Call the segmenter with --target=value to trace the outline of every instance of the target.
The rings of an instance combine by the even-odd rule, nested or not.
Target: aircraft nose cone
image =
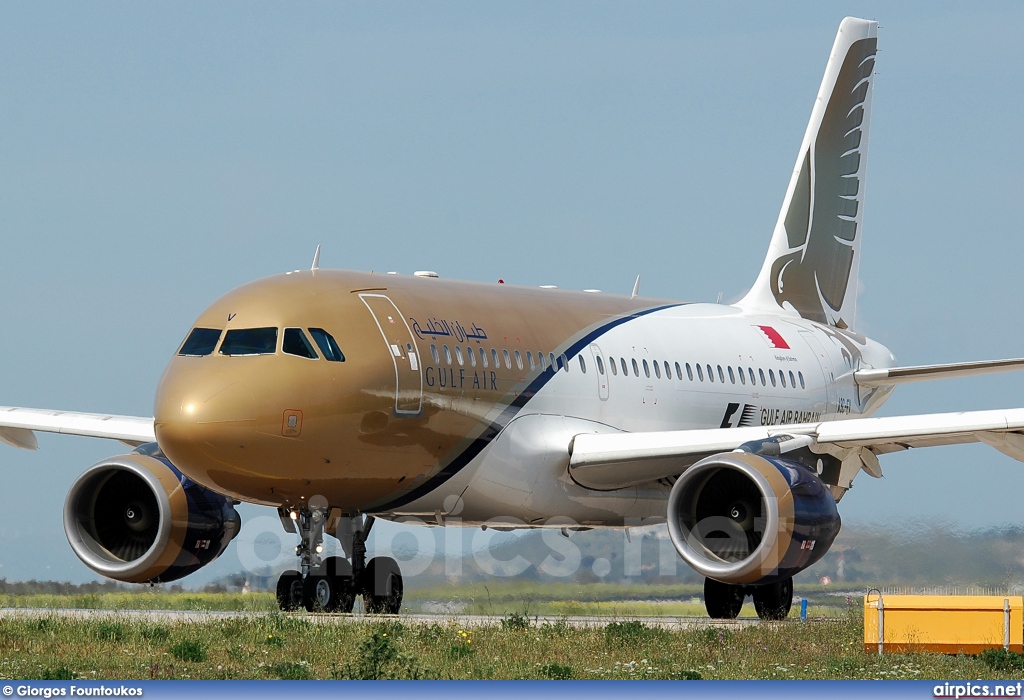
[[[233,469],[242,461],[255,433],[256,413],[254,397],[246,383],[224,373],[210,369],[188,367],[167,373],[160,383],[154,408],[155,430],[159,446],[172,463],[191,478],[212,488],[218,486],[211,470]]]
[[[221,372],[201,372],[181,372],[164,379],[159,387],[154,411],[155,423],[194,425],[255,420],[255,404],[252,394],[243,383]]]

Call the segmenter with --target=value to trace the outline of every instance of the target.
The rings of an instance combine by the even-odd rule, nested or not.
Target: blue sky
[[[932,3],[798,3],[767,9],[760,4],[608,3],[50,3],[0,4],[0,314],[8,341],[0,351],[0,404],[148,415],[160,372],[197,315],[219,295],[251,279],[308,265],[319,242],[324,267],[404,271],[431,269],[446,277],[628,292],[639,273],[644,295],[696,301],[737,300],[758,273],[838,22],[848,13],[882,21],[868,171],[858,329],[888,345],[906,365],[1024,355],[1020,320],[1024,141],[1021,137],[1024,5],[998,2],[976,8]],[[967,528],[1023,524],[1024,466],[990,449],[970,445],[884,457],[885,480],[861,476],[839,509],[847,523],[879,524],[936,516]],[[60,520],[65,494],[78,472],[121,447],[97,440],[41,435],[38,453],[0,449],[0,578],[91,579],[67,546]],[[1024,375],[904,386],[882,411],[886,415],[1024,405]]]

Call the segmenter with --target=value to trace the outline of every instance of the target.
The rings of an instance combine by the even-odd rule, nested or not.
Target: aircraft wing
[[[1024,408],[1011,409],[869,418],[776,426],[628,433],[582,434],[575,436],[570,446],[569,473],[576,482],[585,487],[597,490],[614,490],[675,476],[700,459],[717,453],[731,451],[748,442],[788,436],[780,442],[780,453],[801,447],[809,447],[813,452],[833,455],[843,461],[841,480],[851,481],[861,469],[876,477],[882,476],[876,455],[913,448],[976,442],[985,443],[1024,463]]]
[[[0,406],[0,441],[15,447],[35,450],[38,446],[35,431],[114,439],[133,446],[155,441],[154,423],[153,418],[71,412],[50,410]]]

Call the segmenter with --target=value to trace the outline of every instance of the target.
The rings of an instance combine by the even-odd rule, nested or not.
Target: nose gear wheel
[[[323,502],[316,507],[299,511],[280,510],[282,522],[288,531],[298,533],[302,539],[295,552],[300,559],[301,571],[289,570],[282,574],[277,585],[277,602],[282,611],[293,611],[303,608],[309,612],[352,613],[357,595],[363,595],[365,611],[372,614],[397,614],[401,608],[404,586],[398,563],[391,557],[376,557],[367,562],[365,541],[375,520],[371,517],[334,518],[332,528],[347,553],[351,553],[351,562],[344,557],[334,556],[321,559],[319,555],[323,550],[323,538],[328,512],[327,503]]]

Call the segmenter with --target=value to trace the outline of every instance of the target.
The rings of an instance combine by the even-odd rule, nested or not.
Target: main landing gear
[[[403,582],[398,562],[389,557],[375,557],[367,561],[365,542],[375,520],[368,516],[328,518],[327,502],[318,503],[311,499],[309,508],[301,510],[279,510],[286,531],[299,533],[302,539],[295,551],[300,560],[300,571],[290,570],[282,574],[277,583],[277,602],[282,611],[293,611],[303,608],[310,612],[352,613],[357,595],[363,595],[365,612],[373,614],[397,614],[402,606]],[[351,560],[336,556],[322,559],[323,535],[329,524]]]
[[[793,596],[793,581],[791,577],[773,583],[757,585],[727,584],[709,578],[705,580],[704,590],[705,606],[709,616],[713,619],[736,619],[748,593],[753,597],[755,609],[760,619],[768,621],[782,620],[787,617],[792,606]]]

